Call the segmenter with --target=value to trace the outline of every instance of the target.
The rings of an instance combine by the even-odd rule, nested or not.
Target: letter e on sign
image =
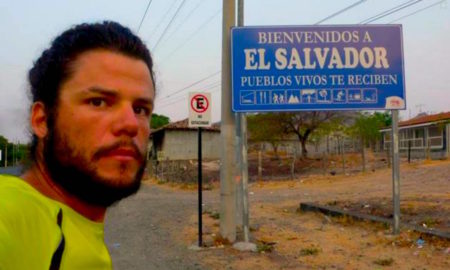
[[[194,93],[189,93],[189,105],[188,103],[189,109],[189,127],[207,127],[211,126],[211,93],[200,93],[196,92]]]

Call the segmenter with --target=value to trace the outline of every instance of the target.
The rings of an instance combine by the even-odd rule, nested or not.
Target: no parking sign
[[[211,126],[211,93],[205,93],[193,92],[189,94],[189,127],[207,127]]]

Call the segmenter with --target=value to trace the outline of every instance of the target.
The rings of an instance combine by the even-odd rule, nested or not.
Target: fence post
[[[408,140],[408,163],[410,163],[411,159],[411,142],[412,141]]]
[[[294,144],[294,148],[293,159],[291,165],[291,178],[294,179],[295,177],[295,164],[297,156],[297,149],[296,144]]]
[[[258,181],[262,181],[262,151],[263,143],[261,143],[260,148],[258,152]]]
[[[391,156],[390,151],[391,153],[390,148],[391,148],[390,145],[386,147],[386,154],[388,166],[388,168],[391,168]],[[392,142],[391,143],[392,145]]]

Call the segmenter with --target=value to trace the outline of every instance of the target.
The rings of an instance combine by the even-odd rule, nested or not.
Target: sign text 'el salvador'
[[[233,110],[237,112],[268,111],[353,110],[388,109],[405,109],[405,95],[402,32],[401,25],[340,25],[338,26],[286,26],[254,27],[237,27],[232,29],[232,80]]]

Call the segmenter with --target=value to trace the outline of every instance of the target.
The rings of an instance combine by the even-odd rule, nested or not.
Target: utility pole
[[[235,170],[234,166],[235,152],[235,120],[231,108],[231,58],[230,53],[231,49],[230,38],[230,33],[231,27],[235,25],[236,15],[236,5],[235,0],[223,0],[223,13],[222,36],[222,78],[221,123],[221,160],[220,181],[221,197],[220,220],[220,232],[221,236],[231,242],[236,241],[236,189],[233,177]]]

